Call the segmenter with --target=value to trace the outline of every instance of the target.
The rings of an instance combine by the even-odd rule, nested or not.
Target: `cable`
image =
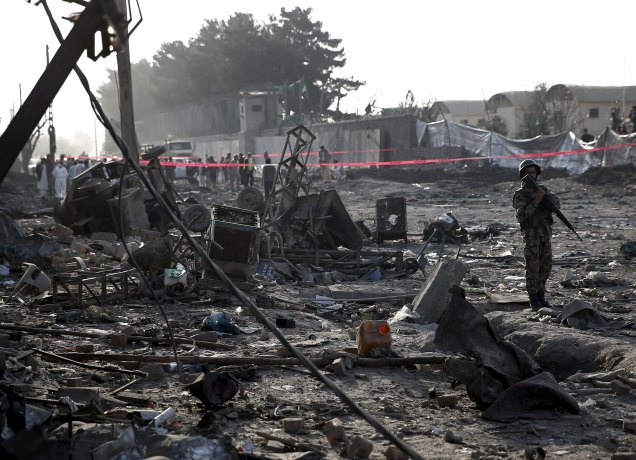
[[[182,368],[176,347],[173,331],[165,311],[157,295],[152,288],[150,284],[125,242],[124,239],[121,199],[123,184],[128,164],[132,160],[126,144],[117,134],[105,115],[101,106],[91,90],[87,78],[77,64],[74,69],[79,79],[89,96],[93,110],[96,113],[98,120],[108,131],[126,159],[120,180],[119,197],[120,229],[122,237],[122,243],[131,263],[139,273],[143,283],[152,292],[156,304],[165,320],[175,359],[179,373],[182,374]],[[44,7],[57,39],[62,43],[64,39],[48,5],[47,0],[42,0],[41,3]],[[143,174],[137,171],[138,175],[144,179]]]
[[[232,282],[229,278],[212,260],[207,252],[194,240],[181,220],[176,217],[161,195],[157,191],[146,176],[138,163],[132,158],[124,141],[118,136],[93,93],[83,72],[75,65],[74,69],[99,115],[105,126],[130,164],[146,187],[185,238],[206,264],[237,298],[247,306],[260,323],[265,325],[290,352],[320,381],[379,432],[414,459],[423,460],[421,456],[407,443],[394,434],[366,410],[361,407],[345,393],[330,379],[320,371],[317,366],[293,346],[273,323],[266,317],[252,300]],[[63,41],[62,36],[48,8],[46,0],[42,0],[58,40]],[[176,356],[176,346],[172,346]],[[159,303],[159,309],[164,310]]]
[[[118,193],[118,205],[121,240],[128,258],[141,277],[144,287],[145,288],[149,289],[152,294],[153,298],[161,313],[167,326],[178,373],[182,376],[182,366],[176,348],[176,343],[174,339],[174,334],[165,310],[162,306],[161,301],[154,289],[152,289],[150,282],[145,276],[141,268],[125,242],[125,237],[123,218],[122,201],[122,191],[124,187],[124,182],[127,171],[130,157],[126,156],[126,159],[120,180],[120,185]]]

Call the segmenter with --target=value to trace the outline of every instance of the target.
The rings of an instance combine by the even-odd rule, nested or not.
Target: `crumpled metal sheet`
[[[499,337],[485,316],[460,295],[454,292],[440,319],[434,342],[439,349],[463,354],[472,359],[449,359],[444,366],[445,371],[454,378],[466,385],[468,394],[480,408],[485,408],[495,401],[503,391],[511,385],[543,371],[531,356],[514,344]]]
[[[603,316],[594,308],[592,304],[581,299],[577,299],[564,306],[562,311],[558,318],[561,323],[567,323],[568,326],[578,329],[608,329],[609,324]]]
[[[38,264],[50,264],[53,253],[58,247],[58,243],[54,240],[43,235],[37,234],[25,236],[24,232],[20,226],[9,216],[0,211],[0,257],[4,257],[12,264],[16,265],[26,261]]]
[[[577,401],[559,385],[551,374],[547,372],[543,372],[513,385],[504,391],[490,407],[482,413],[482,417],[496,421],[510,421],[522,418],[544,418],[555,410],[564,410],[573,414],[579,414],[580,408]]]
[[[3,387],[0,391],[0,418],[1,422],[0,426],[1,438],[3,440],[9,439],[24,430],[30,431],[40,427],[44,432],[48,427],[51,420],[52,412],[48,410],[26,403],[24,396],[20,395],[7,387]]]
[[[435,345],[441,349],[461,353],[478,358],[481,364],[494,370],[507,380],[508,384],[515,383],[538,372],[540,368],[532,358],[513,344],[500,338],[490,324],[485,316],[474,307],[471,303],[457,295],[452,295],[440,319],[435,338]]]

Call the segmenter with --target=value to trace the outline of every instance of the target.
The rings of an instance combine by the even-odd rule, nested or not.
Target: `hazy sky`
[[[375,100],[377,107],[393,107],[403,101],[409,89],[418,101],[488,98],[497,92],[532,89],[539,82],[587,85],[636,85],[636,56],[634,52],[633,21],[636,5],[633,0],[606,2],[582,0],[480,1],[472,0],[367,2],[359,0],[284,1],[264,0],[221,2],[209,0],[138,0],[144,20],[131,38],[130,46],[133,63],[145,57],[150,60],[162,43],[177,40],[186,42],[197,34],[206,19],[227,19],[234,11],[250,12],[259,20],[265,20],[269,14],[278,14],[281,7],[291,9],[296,6],[313,8],[312,19],[322,21],[324,29],[342,41],[348,63],[339,76],[352,76],[367,83],[365,87],[341,100],[341,108],[362,113],[368,102]],[[47,44],[52,58],[58,46],[43,7],[23,0],[2,0],[0,19],[0,44],[3,61],[0,91],[0,131],[4,131],[10,119],[12,109],[18,110],[21,84],[23,101],[45,69]],[[53,103],[54,121],[57,129],[59,153],[77,154],[85,151],[90,154],[95,153],[95,122],[88,100],[75,75],[71,75]],[[79,63],[95,90],[107,79],[107,69],[116,69],[116,57],[112,55],[95,63],[84,56]],[[61,0],[47,0],[65,36],[72,25],[61,17],[83,8]],[[103,141],[103,130],[98,126],[98,144]]]

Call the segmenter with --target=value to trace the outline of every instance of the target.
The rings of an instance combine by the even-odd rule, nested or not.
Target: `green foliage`
[[[405,100],[396,107],[382,109],[381,114],[383,116],[393,116],[410,114],[425,122],[435,122],[439,114],[439,112],[435,105],[430,100],[426,102],[417,102],[414,95],[411,90],[408,90],[405,97]]]
[[[531,101],[528,106],[524,108],[523,119],[519,134],[520,138],[532,138],[541,135],[548,135],[552,133],[551,129],[552,125],[552,118],[551,105],[548,96],[548,87],[547,83],[540,83],[535,88],[531,96]]]
[[[523,119],[520,130],[519,136],[523,138],[531,138],[540,135],[545,135],[554,134],[566,131],[574,131],[584,118],[584,115],[580,113],[578,105],[569,93],[550,93],[548,90],[550,86],[546,83],[540,83],[535,88],[531,96],[531,102],[524,110]]]
[[[142,61],[132,66],[135,111],[138,115],[173,110],[177,107],[199,103],[203,99],[224,93],[236,93],[242,90],[279,90],[282,98],[287,87],[302,80],[307,90],[301,95],[303,112],[322,112],[365,83],[352,79],[333,78],[332,73],[345,65],[344,49],[340,46],[341,40],[334,38],[322,28],[322,23],[311,19],[312,8],[302,9],[298,7],[289,11],[281,9],[279,18],[271,15],[268,22],[258,24],[251,14],[235,13],[227,20],[207,20],[197,35],[186,44],[180,41],[164,43],[154,56],[152,62]],[[98,91],[101,101],[111,114],[117,114],[117,84],[115,75],[112,71],[109,80]],[[299,109],[290,103],[290,110]]]
[[[486,130],[500,134],[506,137],[508,133],[508,129],[506,121],[500,116],[495,114],[491,116],[487,119],[479,119],[477,125],[478,128]]]

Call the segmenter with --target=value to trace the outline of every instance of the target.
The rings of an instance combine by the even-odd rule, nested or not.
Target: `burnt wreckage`
[[[97,163],[72,179],[70,188],[64,200],[55,208],[54,215],[56,221],[72,229],[77,234],[89,235],[96,232],[125,233],[120,238],[130,235],[139,235],[141,230],[155,229],[166,235],[170,221],[160,204],[145,188],[143,183],[136,174],[129,174],[124,171],[126,165],[123,160]],[[159,163],[158,155],[163,154],[163,146],[143,155],[142,159],[150,161],[142,171],[176,216],[181,218],[180,210],[177,204],[178,197],[170,182],[166,180],[164,173]]]
[[[364,223],[353,221],[335,190],[314,190],[306,166],[315,136],[303,125],[289,131],[275,177],[275,182],[267,201],[254,187],[243,190],[238,206],[186,204],[167,180],[160,164],[161,147],[143,155],[144,167],[135,162],[95,101],[98,114],[121,149],[126,161],[99,163],[74,178],[66,199],[55,208],[57,239],[84,256],[97,247],[110,249],[113,263],[89,265],[81,256],[51,262],[51,277],[31,263],[5,302],[19,303],[28,285],[42,292],[37,297],[53,303],[38,303],[39,312],[55,312],[57,323],[73,323],[82,314],[93,322],[113,320],[102,307],[122,298],[121,307],[128,302],[136,284],[137,294],[153,298],[166,323],[166,337],[150,330],[139,333],[129,324],[129,309],[122,318],[127,328],[105,335],[96,329],[77,331],[64,327],[32,327],[19,324],[0,324],[0,329],[19,333],[74,336],[97,341],[104,339],[114,349],[138,342],[172,346],[174,357],[161,353],[94,353],[93,343],[60,356],[43,349],[52,344],[37,342],[6,360],[0,355],[0,366],[8,362],[10,375],[28,368],[20,363],[37,356],[81,367],[81,361],[150,363],[140,369],[124,369],[116,366],[86,365],[89,369],[134,376],[134,380],[102,394],[82,387],[57,388],[60,401],[32,399],[28,402],[61,406],[57,429],[69,427],[56,446],[76,444],[82,433],[72,431],[72,422],[86,420],[127,426],[119,440],[110,439],[92,452],[93,458],[110,458],[108,448],[132,451],[143,446],[145,427],[154,430],[176,413],[172,406],[147,418],[122,408],[125,397],[141,405],[149,402],[142,394],[124,394],[126,389],[144,379],[163,378],[163,364],[178,370],[180,382],[212,412],[243,391],[241,380],[248,381],[257,372],[240,364],[303,366],[323,385],[400,450],[387,458],[422,458],[401,436],[397,436],[349,398],[324,370],[339,378],[355,366],[442,365],[446,375],[463,384],[485,418],[503,422],[536,410],[556,408],[578,414],[579,404],[515,344],[501,338],[481,311],[467,301],[460,284],[468,269],[457,258],[441,260],[418,294],[398,312],[418,323],[437,323],[435,346],[443,352],[400,358],[391,348],[391,324],[388,320],[362,320],[356,335],[356,349],[347,348],[309,360],[279,329],[295,327],[294,317],[276,316],[274,324],[237,285],[246,279],[304,281],[311,285],[327,280],[327,270],[363,281],[377,281],[389,269],[395,277],[425,269],[428,262],[424,252],[430,242],[440,242],[439,257],[447,241],[461,246],[458,221],[449,213],[436,220],[423,234],[426,243],[417,256],[405,259],[403,251],[365,251]],[[179,321],[165,314],[162,296],[185,300],[190,287],[220,286],[248,308],[252,320],[263,326],[262,337],[269,342],[269,331],[284,346],[285,358],[252,355],[242,350],[240,356],[178,354],[175,344],[230,351],[233,346],[216,342],[217,335],[243,332],[224,311],[211,312],[194,335],[175,337],[172,329]],[[44,438],[54,414],[29,403],[10,386],[0,385],[0,429],[10,442],[0,442],[0,452],[13,455],[25,444],[25,426],[38,429],[45,450],[54,448],[53,431]],[[0,214],[0,232],[10,236],[0,248],[17,261],[24,257],[54,258],[55,241],[28,238],[15,223]],[[406,199],[389,198],[376,201],[376,241],[407,240]],[[21,112],[0,141],[0,152],[14,159],[39,107],[44,111],[56,93],[37,84],[48,94],[41,103],[29,97],[30,112]],[[216,439],[191,436],[171,441],[170,449],[203,449],[208,458],[236,458],[234,448]],[[103,7],[113,2],[92,0],[84,11],[92,21],[79,19],[75,25],[85,32],[72,38],[90,43],[94,32],[115,21]],[[368,458],[373,444],[357,436],[352,441],[327,432],[330,427],[337,431],[337,418],[323,424],[329,442],[345,442],[348,458]],[[440,404],[457,405],[457,395],[437,395],[434,387],[428,394]],[[57,72],[70,71],[76,53],[56,60]],[[199,367],[195,380],[183,373],[183,365],[225,366],[233,369]],[[283,424],[287,433],[299,433],[303,420],[286,418]],[[349,300],[375,302],[383,297],[362,298],[355,290]],[[386,294],[392,299],[399,297],[392,285]],[[311,337],[301,346],[313,346],[319,342]],[[73,235],[91,235],[88,244]],[[214,301],[196,299],[207,309]],[[102,407],[115,407],[119,412],[102,412]],[[571,316],[587,307],[574,305]],[[288,302],[299,308],[298,296]],[[184,303],[173,303],[180,314]],[[336,307],[333,296],[326,307]],[[293,392],[283,388],[291,400]]]
[[[128,38],[127,24],[113,0],[77,1],[86,8],[76,19],[70,34],[64,40],[45,2],[40,3],[46,9],[61,46],[29,96],[0,138],[0,151],[4,156],[0,166],[0,182],[5,175],[71,71],[75,70],[88,93],[96,113],[122,151],[125,161],[97,164],[74,179],[69,195],[55,210],[55,218],[75,234],[115,232],[119,236],[134,265],[141,268],[124,239],[140,230],[155,228],[161,233],[157,239],[172,259],[188,255],[188,259],[221,281],[250,311],[312,374],[388,439],[413,458],[421,458],[413,448],[360,408],[310,360],[298,351],[247,295],[237,288],[215,261],[225,264],[226,270],[246,274],[259,253],[286,255],[286,247],[302,251],[311,251],[317,256],[322,247],[336,252],[342,246],[354,252],[348,256],[333,258],[334,264],[345,263],[357,270],[361,265],[362,232],[352,221],[335,192],[310,193],[306,177],[306,161],[314,136],[302,125],[289,132],[284,155],[277,169],[276,187],[261,212],[217,206],[210,210],[199,207],[181,214],[174,193],[158,165],[158,152],[151,152],[148,167],[141,167],[131,156],[127,146],[117,134],[89,88],[86,77],[75,64],[86,49],[92,59],[107,55]],[[103,287],[118,278],[122,282],[116,287],[127,296],[130,271],[116,269],[70,279],[56,278],[53,284],[64,287],[72,297],[68,282],[77,281],[80,294],[86,288],[96,301],[106,297],[106,288],[97,296],[88,284],[95,281]],[[182,369],[171,327],[158,296],[154,296],[166,322],[177,368],[181,374]],[[154,417],[149,424],[156,427],[176,412],[171,408]],[[6,425],[14,432],[26,433],[24,425],[33,422],[22,417],[17,424]],[[22,398],[10,389],[2,387],[1,396],[5,402]],[[110,343],[123,345],[130,337],[124,334],[114,334]],[[148,269],[158,268],[156,254],[148,250]],[[42,284],[39,270],[33,269],[28,284]],[[101,52],[94,51],[96,31],[102,33]],[[117,372],[146,377],[149,372],[124,370],[117,368]],[[169,231],[173,225],[180,234],[175,246]],[[206,448],[217,449],[216,440],[202,440]],[[236,243],[249,249],[236,257]],[[0,444],[2,450],[15,454],[10,445]],[[59,358],[43,350],[37,350],[38,355]],[[41,419],[45,422],[50,419],[51,413],[46,410]],[[193,437],[178,442],[201,443]],[[34,406],[28,405],[21,413],[33,412]],[[140,270],[145,288],[151,287]],[[45,429],[44,423],[35,422],[35,426]],[[134,252],[155,246],[151,243]],[[68,421],[75,410],[71,406]],[[392,265],[401,269],[401,262]],[[182,276],[177,268],[176,278]],[[128,431],[134,436],[132,425]],[[258,225],[262,217],[264,225]]]
[[[247,278],[256,270],[265,268],[263,262],[257,267],[259,261],[283,259],[287,262],[301,262],[320,259],[322,268],[337,268],[352,274],[362,275],[380,266],[402,272],[407,268],[401,251],[363,251],[365,237],[359,225],[354,223],[335,190],[315,190],[308,179],[307,160],[315,136],[303,125],[290,130],[276,174],[272,192],[266,202],[255,187],[247,188],[238,200],[245,208],[214,204],[209,208],[200,204],[189,205],[182,213],[179,204],[184,202],[165,175],[159,161],[164,147],[158,147],[141,156],[149,163],[141,167],[141,174],[147,179],[172,212],[206,249],[207,253],[226,274]],[[115,233],[122,241],[129,236],[138,236],[147,230],[156,230],[161,235],[158,240],[137,251],[143,261],[157,249],[164,255],[159,259],[169,266],[171,252],[174,259],[182,260],[186,254],[196,257],[183,238],[176,235],[166,238],[174,224],[163,206],[145,187],[138,173],[125,171],[126,161],[111,161],[96,164],[73,179],[67,197],[55,208],[54,215],[57,222],[71,229],[78,235],[89,235],[99,232]],[[405,208],[397,211],[399,232],[382,232],[382,239],[402,238],[405,231]],[[282,269],[291,279],[298,269],[291,267]],[[390,227],[389,217],[382,215],[380,220]],[[154,270],[158,273],[164,268],[155,264]],[[194,267],[204,267],[195,261]],[[143,267],[149,269],[149,264],[142,263]]]

